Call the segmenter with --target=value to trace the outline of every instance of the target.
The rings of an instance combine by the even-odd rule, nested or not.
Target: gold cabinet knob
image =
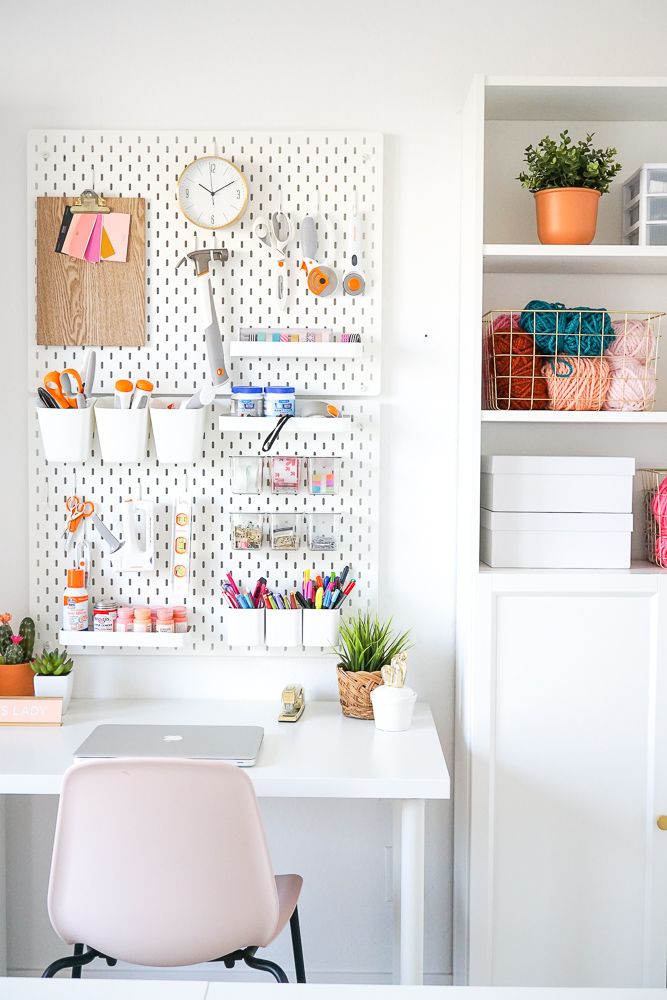
[[[667,815],[660,815],[657,820],[657,824],[658,828],[662,831],[667,831]]]

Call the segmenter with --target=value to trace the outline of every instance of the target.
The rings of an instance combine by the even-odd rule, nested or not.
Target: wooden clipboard
[[[127,262],[90,263],[56,252],[55,247],[65,207],[74,204],[75,198],[37,197],[37,305],[36,340],[39,345],[144,347],[146,336],[145,277],[145,199],[105,198],[112,211],[131,213]]]

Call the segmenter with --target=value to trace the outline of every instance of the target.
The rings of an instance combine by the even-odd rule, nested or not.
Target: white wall
[[[433,705],[448,759],[452,759],[454,531],[452,468],[455,460],[459,111],[473,73],[659,73],[663,71],[667,13],[660,0],[578,2],[563,0],[555,12],[552,4],[486,0],[461,5],[440,0],[342,0],[323,9],[292,0],[195,3],[75,0],[64,5],[42,0],[3,3],[3,53],[0,65],[0,173],[3,195],[0,271],[4,365],[0,521],[5,527],[0,604],[22,614],[27,602],[27,490],[25,396],[34,389],[36,372],[26,374],[25,207],[25,135],[32,127],[227,127],[267,129],[378,129],[386,134],[385,190],[383,432],[381,533],[383,609],[413,630],[412,683]],[[380,980],[390,972],[390,910],[383,889],[383,852],[391,827],[385,808],[351,804],[332,813],[312,804],[293,814],[285,803],[265,810],[277,866],[293,864],[308,877],[303,919],[307,960],[320,977]],[[13,970],[38,969],[55,950],[43,907],[54,804],[20,799],[9,808],[10,921],[9,964]],[[434,978],[451,972],[451,808],[429,809],[429,832],[426,969]],[[185,696],[230,696],[240,679],[233,660],[187,663],[173,681]],[[118,672],[112,663],[84,663],[78,691],[151,688],[159,665],[133,661]],[[243,686],[272,697],[283,682],[266,665],[244,673]],[[333,678],[316,667],[303,679],[310,691],[334,696]]]

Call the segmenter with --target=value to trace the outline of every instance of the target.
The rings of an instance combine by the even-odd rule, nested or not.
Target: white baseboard
[[[83,976],[87,979],[123,979],[146,980],[175,980],[220,982],[271,982],[270,977],[247,970],[222,970],[214,965],[207,965],[182,969],[144,969],[120,965],[113,968],[96,968],[83,970]],[[308,971],[309,982],[339,985],[353,984],[370,985],[389,985],[393,982],[391,974],[384,972],[369,972],[359,973],[343,971]],[[424,973],[424,985],[452,985],[452,975],[441,973]],[[28,978],[41,976],[42,970],[8,969],[8,976]],[[291,982],[295,982],[294,970],[285,969]]]

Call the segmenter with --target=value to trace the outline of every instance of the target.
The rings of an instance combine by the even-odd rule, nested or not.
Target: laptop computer
[[[258,726],[200,725],[105,724],[96,727],[73,754],[76,759],[89,758],[116,758],[121,757],[199,759],[219,760],[245,767],[253,766],[256,762],[264,734],[263,728]]]

